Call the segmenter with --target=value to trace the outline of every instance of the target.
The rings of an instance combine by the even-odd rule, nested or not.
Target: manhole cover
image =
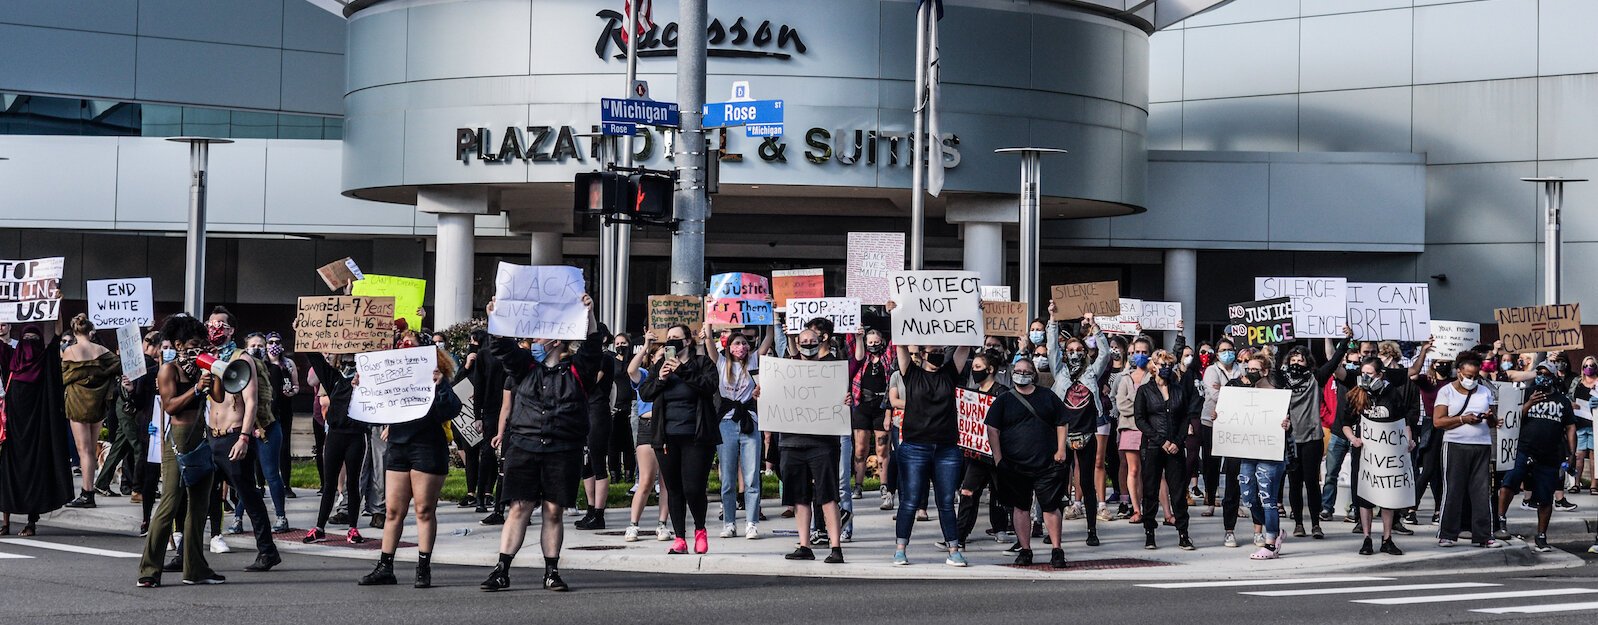
[[[593,545],[591,546],[581,546],[568,548],[569,550],[588,551],[601,551],[626,549],[626,546],[614,545]]]
[[[1104,570],[1171,566],[1168,562],[1131,558],[1112,558],[1110,559],[1084,560],[1068,560],[1066,569],[1055,569],[1045,561],[1028,566],[1022,566],[1011,564],[1004,565],[1013,568],[1037,571],[1056,572],[1066,572],[1086,570]]]
[[[626,531],[602,531],[598,532],[594,533],[601,536],[625,536]]]

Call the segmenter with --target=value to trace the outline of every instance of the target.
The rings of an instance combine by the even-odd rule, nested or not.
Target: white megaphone
[[[249,364],[241,360],[223,361],[211,354],[201,354],[196,359],[197,364],[203,369],[210,371],[213,376],[220,381],[224,390],[229,393],[236,394],[242,392],[247,386],[250,381],[250,369]]]

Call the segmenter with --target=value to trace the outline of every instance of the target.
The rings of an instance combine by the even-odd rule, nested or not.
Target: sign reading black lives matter
[[[1413,467],[1410,456],[1408,428],[1403,417],[1388,421],[1376,421],[1362,416],[1359,427],[1362,446],[1352,451],[1360,454],[1359,474],[1356,478],[1358,496],[1382,508],[1400,510],[1415,506],[1415,487]],[[1384,407],[1376,406],[1376,410],[1386,411]]]
[[[967,271],[906,271],[892,273],[894,308],[891,313],[894,340],[901,345],[935,346],[980,346],[984,343],[979,274]]]
[[[586,289],[580,268],[565,266],[522,266],[500,261],[496,275],[496,294],[495,309],[489,316],[488,332],[497,336],[541,339],[582,340],[587,337],[589,311],[582,301]]]
[[[64,266],[64,256],[26,260],[0,260],[0,323],[50,321],[58,318],[60,305],[59,286]]]
[[[1279,461],[1284,459],[1286,440],[1282,423],[1286,419],[1291,391],[1283,389],[1267,389],[1227,386],[1221,388],[1216,407],[1216,416],[1213,423],[1213,453],[1218,457]]]
[[[1266,300],[1262,300],[1233,304],[1228,307],[1228,314],[1230,321],[1226,334],[1248,346],[1257,346],[1286,343],[1295,340],[1292,299],[1285,297]]]
[[[769,357],[760,359],[759,386],[765,389],[757,400],[760,431],[831,436],[847,436],[851,430],[851,411],[844,403],[850,384],[847,361],[809,361]]]

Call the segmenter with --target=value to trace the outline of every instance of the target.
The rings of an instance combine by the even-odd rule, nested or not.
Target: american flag
[[[637,24],[636,29],[637,35],[642,37],[651,29],[655,26],[652,17],[652,0],[638,0],[638,4],[639,14],[634,18]],[[624,4],[623,15],[632,15],[633,10],[631,0],[627,0]],[[623,41],[626,42],[629,35],[624,27],[622,35]]]
[[[919,19],[927,25],[926,44],[925,92],[918,94],[918,108],[924,108],[927,116],[925,140],[929,151],[926,182],[927,192],[934,196],[939,196],[944,185],[943,146],[941,139],[941,129],[937,112],[941,80],[938,23],[943,17],[943,0],[920,0],[918,7]]]

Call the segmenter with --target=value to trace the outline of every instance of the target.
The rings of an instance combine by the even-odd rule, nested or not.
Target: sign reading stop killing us
[[[984,340],[979,276],[975,271],[903,271],[892,275],[894,308],[891,313],[892,335],[897,344],[924,346],[981,346]]]
[[[26,260],[0,260],[0,323],[12,323],[58,320],[60,303],[59,284],[64,270],[64,256]]]
[[[1270,300],[1263,300],[1233,304],[1228,307],[1228,314],[1231,324],[1228,328],[1227,334],[1249,346],[1258,346],[1290,342],[1295,340],[1292,299],[1283,297]]]
[[[1213,454],[1219,457],[1279,461],[1284,459],[1286,440],[1282,422],[1286,419],[1291,391],[1282,389],[1267,389],[1227,386],[1221,388],[1216,407],[1216,416],[1213,423]]]
[[[153,304],[151,279],[146,277],[109,280],[92,280],[87,282],[88,314],[91,322],[98,328],[118,327],[128,325],[147,327],[153,325]]]
[[[1355,477],[1358,496],[1382,508],[1397,510],[1403,510],[1415,505],[1414,469],[1410,461],[1409,438],[1405,420],[1400,417],[1385,423],[1362,417],[1360,423],[1361,447],[1351,450],[1360,454],[1359,475]]]
[[[808,361],[769,357],[760,359],[759,384],[763,390],[758,400],[757,412],[760,430],[764,432],[834,436],[846,436],[851,432],[850,411],[844,402],[850,385],[847,361]]]
[[[357,354],[355,358],[359,383],[354,389],[349,408],[349,418],[372,424],[387,424],[402,423],[422,418],[428,411],[435,393],[433,378],[438,350],[436,346],[429,345],[411,348]]]
[[[582,300],[586,287],[580,269],[568,266],[522,266],[500,261],[496,275],[496,298],[494,310],[489,316],[488,332],[497,336],[536,339],[582,340],[587,337],[589,312]]]

